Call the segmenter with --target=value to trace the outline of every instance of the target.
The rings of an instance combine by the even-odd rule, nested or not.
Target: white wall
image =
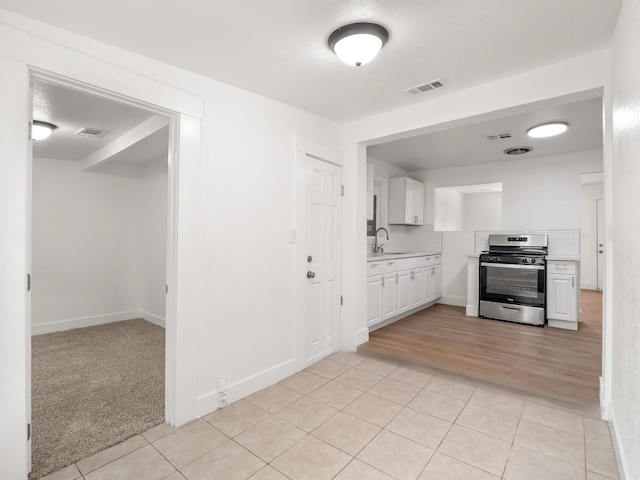
[[[129,165],[109,165],[92,172],[83,172],[80,162],[36,157],[33,162],[32,303],[33,333],[42,333],[131,318],[143,311],[151,313],[157,320],[165,321],[164,290],[166,266],[167,167],[165,158],[147,166]]]
[[[502,227],[502,192],[483,192],[481,193],[469,193],[464,195],[464,231],[489,230],[500,230]]]
[[[452,189],[435,187],[430,194],[425,191],[425,208],[429,209],[425,212],[425,222],[428,215],[428,211],[433,218],[434,228],[440,231],[458,231],[463,230],[464,220],[464,197],[462,193]]]
[[[613,344],[611,351],[612,371],[611,412],[626,478],[630,480],[640,478],[640,381],[640,291],[638,287],[640,258],[640,217],[637,212],[640,201],[640,190],[638,186],[640,174],[640,60],[637,47],[640,41],[640,3],[636,1],[625,1],[622,6],[612,45],[612,83],[611,90],[613,121],[613,145],[611,162],[613,215],[609,241],[613,256],[608,277],[613,279],[611,291],[613,308],[610,333]]]
[[[580,268],[581,266],[580,276],[581,288],[592,289],[597,289],[597,265],[598,257],[597,227],[596,200],[604,198],[604,189],[603,184],[586,184],[582,186],[582,208],[580,240]]]

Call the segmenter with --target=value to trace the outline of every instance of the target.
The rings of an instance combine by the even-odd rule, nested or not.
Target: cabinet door
[[[371,326],[383,320],[383,297],[382,282],[383,284],[382,276],[376,276],[372,277],[369,277],[367,283],[367,325]]]
[[[424,269],[420,269],[411,272],[413,278],[411,280],[411,297],[410,301],[412,309],[418,307],[424,303],[423,281],[424,275]]]
[[[577,304],[576,275],[547,274],[547,318],[556,320],[577,321]]]
[[[432,298],[432,286],[433,282],[432,267],[428,267],[423,270],[423,302],[426,303],[430,302]]]
[[[432,292],[431,299],[434,300],[440,298],[442,295],[442,278],[441,265],[434,265],[432,272],[432,287],[431,294]]]
[[[422,183],[412,179],[408,178],[406,180],[406,222],[409,224],[423,225],[424,198],[424,186]]]
[[[397,273],[397,307],[398,305],[397,313],[399,314],[405,312],[411,308],[411,288],[410,271],[402,271]]]
[[[383,300],[382,306],[383,310],[383,319],[385,320],[397,315],[397,297],[396,293],[397,289],[396,280],[396,273],[392,273],[383,276],[383,282],[382,286]]]

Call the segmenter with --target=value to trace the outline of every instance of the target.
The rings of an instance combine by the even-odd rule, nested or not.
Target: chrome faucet
[[[380,230],[384,231],[386,235],[386,239],[389,240],[389,234],[386,228],[382,227],[379,227],[375,232],[374,237],[374,252],[372,253],[383,253],[383,248],[382,250],[383,245],[382,244],[378,245],[378,233]]]

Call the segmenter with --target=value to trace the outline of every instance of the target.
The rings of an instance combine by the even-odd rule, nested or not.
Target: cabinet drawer
[[[432,260],[434,265],[438,265],[441,264],[441,255],[437,254],[439,255],[433,255],[431,256],[433,260]]]
[[[383,270],[383,262],[381,261],[375,261],[373,262],[368,262],[367,265],[367,276],[372,276],[382,274]]]
[[[396,272],[398,268],[397,263],[398,265],[398,260],[386,260],[384,261],[383,262],[383,273],[385,273]]]
[[[575,275],[577,272],[577,263],[575,262],[550,261],[547,265],[547,273],[556,274],[560,274]]]
[[[410,257],[408,258],[403,258],[398,260],[397,265],[397,271],[406,270],[412,270],[420,268],[424,266],[424,262],[423,257]]]

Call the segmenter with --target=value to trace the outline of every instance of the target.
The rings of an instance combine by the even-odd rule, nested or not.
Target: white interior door
[[[596,202],[597,242],[597,289],[602,291],[604,284],[605,256],[605,208],[603,199],[598,199]]]
[[[340,270],[341,180],[341,167],[307,156],[305,161],[306,195],[306,278],[306,349],[305,358],[306,364],[312,363],[334,351],[337,347],[340,315],[340,295],[341,289]]]

